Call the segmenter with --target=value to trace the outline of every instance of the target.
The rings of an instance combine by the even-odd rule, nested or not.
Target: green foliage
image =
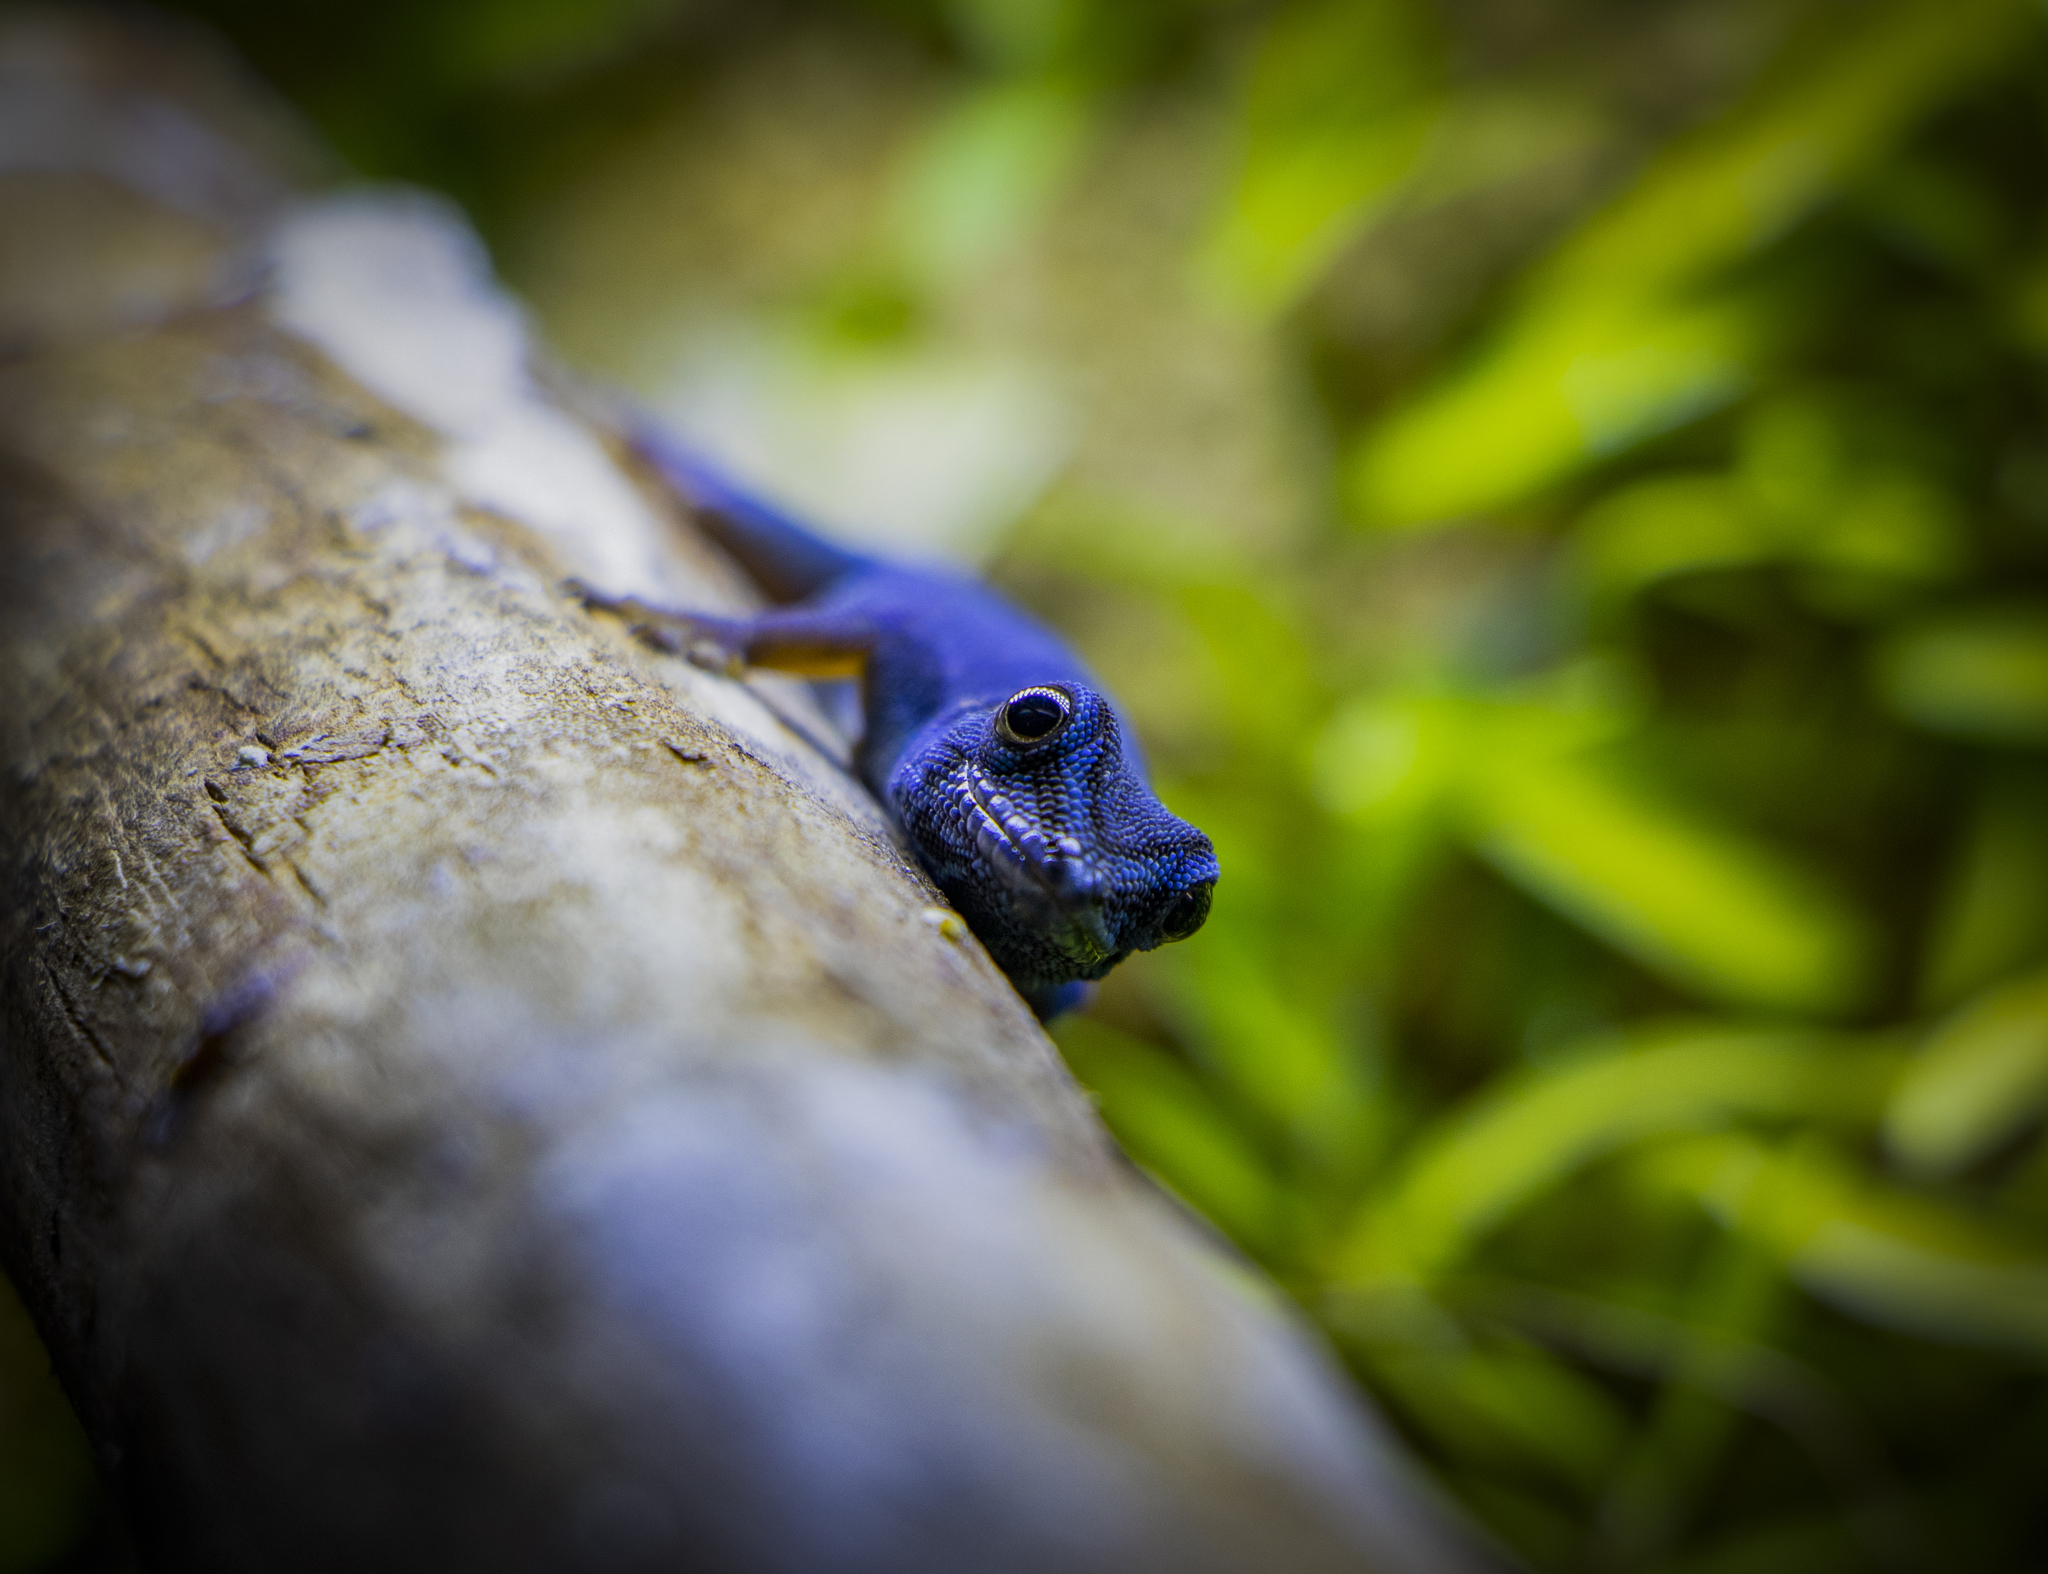
[[[1635,1147],[1648,1138],[1709,1130],[1742,1119],[1871,1119],[1895,1076],[1897,1055],[1819,1045],[1788,1034],[1691,1027],[1641,1034],[1638,1041],[1579,1048],[1539,1071],[1516,1078],[1413,1142],[1337,1249],[1334,1272],[1340,1283],[1393,1274],[1426,1280],[1438,1277],[1484,1234],[1575,1172],[1608,1154]]]
[[[1955,608],[1902,627],[1876,653],[1880,686],[1888,702],[1905,718],[1929,729],[1962,737],[2023,745],[2048,743],[2048,605],[1979,605]]]
[[[1930,1035],[1886,1111],[1885,1133],[1892,1149],[1905,1163],[1922,1172],[1948,1174],[1964,1169],[2034,1122],[2048,1099],[2048,973],[2037,971],[1989,990]]]
[[[1953,1004],[2048,951],[2048,820],[2039,809],[2048,798],[2048,778],[2037,768],[1998,762],[1985,772],[1932,917],[1921,970],[1920,998],[1932,1007]]]
[[[1341,585],[1411,570],[1413,534],[1322,540],[1289,561],[1208,569],[1280,610],[1291,640],[1256,619],[1209,625],[1207,693],[1231,749],[1184,769],[1178,800],[1216,821],[1226,874],[1210,929],[1120,990],[1058,1035],[1133,1153],[1291,1283],[1466,1501],[1540,1568],[1917,1567],[1926,1548],[1967,1542],[1969,1567],[2027,1567],[2036,1511],[1979,1460],[1995,1425],[2048,1432],[2048,974],[2048,627],[2041,612],[2048,529],[2017,481],[2048,413],[2038,263],[2022,238],[2048,223],[2048,103],[2024,83],[2048,61],[2025,6],[1989,1],[1811,11],[1730,110],[1673,138],[1389,393],[1353,412],[1336,377],[1328,414],[1363,434],[1340,462],[1346,511],[1357,525],[1446,526],[1520,556],[1466,633],[1432,631],[1360,661]],[[1411,32],[1347,79],[1344,63],[1402,13],[1364,1],[1279,8],[1245,59],[1236,159],[1196,254],[1206,288],[1289,318],[1281,330],[1327,368],[1353,353],[1324,326],[1316,293],[1425,180],[1425,144],[1450,118],[1439,39]],[[1941,1403],[1901,1404],[1888,1385],[1900,1365],[1939,1367]],[[1938,312],[1948,354],[1887,325]],[[1456,85],[1457,115],[1488,94],[1484,78]]]
[[[899,266],[924,289],[942,287],[986,263],[1031,226],[1073,164],[1086,130],[1088,100],[1073,84],[1056,78],[1029,77],[1001,82],[971,94],[927,131],[909,156],[900,177],[888,235]]]
[[[1884,154],[1924,116],[2001,60],[2028,22],[2022,0],[1967,0],[1954,6],[1894,0],[1879,12],[1827,30],[1807,59],[1737,112],[1665,152],[1624,195],[1528,273],[1517,303],[1490,332],[1476,359],[1376,425],[1358,451],[1353,478],[1358,505],[1370,517],[1421,523],[1511,504],[1597,460],[1719,407],[1753,386],[1766,369],[1792,307],[1768,289],[1715,287],[1730,265],[1755,255]]]
[[[1411,0],[1323,0],[1289,7],[1274,18],[1261,39],[1245,97],[1239,174],[1219,212],[1203,262],[1221,296],[1266,311],[1292,303],[1413,170],[1443,105],[1430,16]]]

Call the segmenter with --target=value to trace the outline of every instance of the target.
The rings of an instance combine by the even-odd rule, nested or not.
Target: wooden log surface
[[[1031,1016],[905,857],[800,686],[715,678],[644,650],[561,592],[566,575],[694,606],[744,605],[746,588],[623,459],[595,401],[542,367],[459,215],[406,191],[304,194],[321,157],[204,38],[71,8],[0,21],[0,212],[34,216],[0,241],[0,935],[0,1249],[154,1567],[229,1570],[1447,1570],[1478,1566],[1320,1349],[1252,1275],[1122,1162]]]

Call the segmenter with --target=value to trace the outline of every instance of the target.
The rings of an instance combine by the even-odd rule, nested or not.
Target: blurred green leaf
[[[1328,1153],[1333,1144],[1356,1141],[1365,1109],[1358,1071],[1331,1019],[1316,1008],[1318,1003],[1288,989],[1289,978],[1261,962],[1258,932],[1225,917],[1220,922],[1223,932],[1200,967],[1181,971],[1185,996],[1199,1009],[1198,1052],[1232,1088],[1248,1110],[1258,1112],[1304,1149]]]
[[[1616,291],[1639,295],[1682,289],[1776,239],[1890,149],[1911,126],[1975,79],[2004,65],[2036,20],[2025,0],[1955,0],[1935,6],[1920,0],[1891,0],[1864,8],[1851,27],[1829,24],[1825,36],[1807,38],[1807,54],[1735,113],[1671,147],[1627,193],[1564,244],[1531,278],[1534,297]]]
[[[1945,1008],[2025,963],[2048,955],[2048,775],[2032,764],[2007,763],[1985,783],[1958,846],[1930,930],[1919,992],[1923,1004]]]
[[[1952,611],[1901,630],[1876,651],[1876,674],[1881,695],[1899,715],[1932,731],[1983,742],[2027,746],[2048,745],[2048,604],[2002,603]]]
[[[1545,1492],[1477,1471],[1449,1471],[1457,1496],[1505,1546],[1533,1569],[1543,1571],[1578,1568],[1585,1532],[1575,1516],[1556,1505]]]
[[[1694,1196],[1728,1227],[1739,1230],[1782,1258],[1795,1277],[1817,1296],[1868,1322],[1924,1337],[2017,1350],[2037,1359],[2048,1353],[2048,1258],[1974,1217],[1922,1195],[1872,1184],[1843,1158],[1812,1144],[1782,1150],[1741,1135],[1690,1138],[1643,1157],[1638,1168],[1646,1180]]]
[[[1898,1070],[1899,1058],[1893,1051],[1828,1042],[1813,1035],[1739,1030],[1712,1025],[1653,1029],[1585,1051],[1582,1056],[1513,1080],[1422,1139],[1381,1193],[1364,1206],[1335,1253],[1334,1277],[1341,1282],[1365,1282],[1382,1275],[1430,1277],[1452,1264],[1477,1238],[1578,1169],[1647,1137],[1712,1128],[1740,1118],[1874,1119]]]
[[[1303,625],[1280,600],[1248,578],[1234,582],[1191,585],[1182,589],[1178,603],[1205,643],[1223,687],[1206,697],[1212,714],[1220,702],[1228,718],[1230,734],[1236,746],[1267,758],[1294,762],[1302,739],[1325,702],[1316,653],[1310,648]]]
[[[1367,695],[1339,710],[1317,746],[1312,772],[1319,795],[1333,810],[1383,826],[1440,813],[1450,817],[1475,850],[1516,884],[1645,965],[1715,999],[1794,1012],[1835,1012],[1856,1004],[1868,978],[1870,937],[1856,910],[1779,852],[1645,784],[1613,751],[1590,748],[1628,727],[1631,698],[1612,672],[1590,664],[1553,673],[1551,694],[1504,700],[1452,695]]]
[[[1856,590],[1873,610],[1889,606],[1891,590],[1947,583],[1963,570],[1967,557],[1959,511],[1945,492],[1893,459],[1870,460],[1854,452],[1844,413],[1808,396],[1780,397],[1764,401],[1742,424],[1740,463],[1734,473],[1663,473],[1609,493],[1584,514],[1573,538],[1574,567],[1593,608],[1603,611],[1653,585],[1687,573],[1772,563],[1792,564],[1830,576],[1831,611],[1854,610]]]
[[[1815,567],[1908,584],[1933,585],[1953,579],[1967,564],[1963,522],[1955,502],[1928,477],[1911,468],[1891,449],[1893,434],[1885,422],[1851,404],[1809,389],[1764,399],[1745,417],[1740,434],[1738,474],[1785,558]]]
[[[1567,476],[1586,464],[1724,404],[1752,382],[1772,333],[1771,315],[1760,298],[1697,293],[1713,276],[1772,241],[1890,148],[1915,121],[2002,59],[2030,21],[2021,0],[1964,0],[1950,7],[1894,0],[1736,113],[1668,150],[1625,195],[1588,223],[1527,279],[1518,306],[1473,362],[1394,412],[1365,438],[1354,459],[1351,494],[1365,519],[1385,523],[1429,523],[1502,506]]]
[[[1837,1513],[1802,1514],[1745,1526],[1743,1530],[1702,1551],[1666,1565],[1669,1574],[1864,1574],[1876,1565],[1869,1542]]]
[[[1531,315],[1483,348],[1463,373],[1389,416],[1356,451],[1350,472],[1350,497],[1364,520],[1384,524],[1434,524],[1507,504],[1564,477],[1583,465],[1727,404],[1753,384],[1777,324],[1772,302],[1752,292],[1675,305],[1627,300],[1572,302]]]
[[[1317,278],[1337,251],[1373,218],[1414,167],[1441,108],[1437,43],[1426,11],[1411,0],[1305,0],[1279,12],[1257,50],[1242,112],[1240,170],[1203,246],[1197,268],[1219,298],[1259,312],[1284,308]]]
[[[1090,96],[1074,83],[1061,77],[1031,77],[997,82],[972,91],[923,133],[900,173],[884,223],[891,252],[921,285],[934,290],[955,284],[1022,239],[1041,218],[1085,146],[1095,106]]]
[[[949,0],[944,8],[952,23],[979,59],[1003,71],[1017,72],[1049,69],[1073,48],[1083,31],[1090,7],[1087,0]]]
[[[1687,573],[1763,562],[1776,554],[1779,543],[1745,486],[1722,474],[1666,474],[1609,493],[1582,517],[1573,537],[1574,567],[1595,606],[1609,606],[1668,578]]]
[[[1779,1266],[1738,1238],[1722,1241],[1686,1294],[1690,1336],[1666,1375],[1647,1419],[1605,1481],[1599,1516],[1599,1539],[1606,1561],[1618,1567],[1644,1566],[1667,1554],[1739,1429],[1744,1402],[1780,1398],[1790,1362],[1753,1342],[1787,1292]],[[1803,1396],[1818,1384],[1794,1383]]]
[[[1937,1028],[1906,1070],[1886,1112],[1885,1133],[1892,1150],[1916,1170],[1943,1175],[1966,1166],[2036,1118],[2048,1100],[2048,971],[2039,971],[1993,989]]]
[[[1470,800],[1475,849],[1510,879],[1642,963],[1709,997],[1775,1010],[1828,1013],[1854,1006],[1868,984],[1871,942],[1859,913],[1783,855],[1735,829],[1647,787],[1608,753],[1547,759],[1495,759]]]
[[[1958,577],[1965,561],[1957,510],[1946,493],[1914,475],[1873,467],[1844,489],[1811,524],[1811,535],[1795,548],[1792,559],[1827,577],[1821,586],[1809,581],[1809,595],[1827,611],[1885,614],[1892,610],[1899,589],[1940,585]]]
[[[2014,333],[2021,343],[2038,354],[2048,354],[2048,259],[2037,259],[2033,266],[2025,272],[2012,292],[2009,309]]]
[[[530,78],[558,78],[622,46],[662,17],[679,9],[680,0],[579,0],[575,5],[556,0],[455,0],[417,13],[429,41],[426,45],[452,84],[517,83]]]
[[[1677,1315],[1524,1282],[1478,1281],[1478,1290],[1464,1289],[1459,1302],[1550,1347],[1583,1355],[1599,1368],[1709,1395],[1727,1407],[1767,1420],[1793,1437],[1831,1473],[1856,1486],[1865,1485],[1874,1466],[1864,1424],[1846,1408],[1844,1397],[1817,1371],[1757,1337],[1766,1313],[1781,1303],[1784,1284],[1780,1264],[1742,1241],[1710,1256],[1708,1282],[1683,1297]],[[1733,1317],[1711,1276],[1731,1258],[1739,1263],[1737,1301],[1748,1300]]]
[[[1055,1032],[1062,1052],[1077,1075],[1101,1103],[1105,1118],[1124,1145],[1169,1187],[1240,1240],[1255,1243],[1269,1240],[1275,1227],[1282,1194],[1259,1156],[1246,1142],[1229,1116],[1188,1072],[1152,1047],[1085,1016],[1063,1019]]]
[[[1681,1531],[1697,1496],[1713,1485],[1724,1445],[1737,1440],[1736,1416],[1751,1415],[1779,1429],[1806,1454],[1863,1533],[1900,1534],[1899,1513],[1885,1501],[1898,1491],[1871,1425],[1827,1376],[1759,1338],[1788,1292],[1779,1263],[1738,1236],[1710,1253],[1701,1277],[1687,1288],[1675,1315],[1524,1282],[1479,1281],[1459,1302],[1555,1349],[1581,1354],[1601,1369],[1658,1380],[1664,1385],[1648,1424],[1634,1434],[1630,1453],[1611,1474],[1596,1529],[1600,1555],[1611,1567],[1665,1566],[1666,1539]]]
[[[1505,762],[1542,761],[1575,754],[1626,735],[1640,720],[1640,686],[1625,664],[1602,658],[1587,658],[1560,665],[1521,683],[1486,693],[1439,689],[1368,691],[1347,701],[1330,717],[1313,749],[1309,766],[1313,791],[1332,813],[1371,824],[1428,813],[1455,804],[1499,773]]]
[[[2048,1142],[2035,1141],[2030,1152],[2003,1177],[1994,1190],[1995,1203],[2000,1213],[2031,1232],[2037,1238],[2048,1239]]]
[[[1858,212],[1877,221],[1888,234],[1908,247],[1916,256],[1971,282],[1991,282],[2001,268],[2010,236],[2010,218],[1971,169],[1909,153],[1878,166],[1859,182],[1851,197]]]
[[[1402,195],[1405,204],[1419,209],[1459,198],[1589,153],[1615,136],[1617,129],[1598,101],[1579,84],[1549,79],[1462,78],[1451,87],[1414,178]]]
[[[1325,728],[1315,748],[1311,771],[1318,797],[1333,814],[1382,822],[1432,813],[1460,783],[1466,747],[1478,722],[1470,703],[1436,694],[1370,694],[1357,698],[1340,709]]]
[[[1374,1375],[1422,1425],[1466,1460],[1511,1465],[1525,1474],[1554,1477],[1590,1494],[1612,1468],[1627,1435],[1628,1421],[1618,1402],[1594,1381],[1533,1349],[1485,1349],[1447,1352],[1383,1352],[1372,1361]]]

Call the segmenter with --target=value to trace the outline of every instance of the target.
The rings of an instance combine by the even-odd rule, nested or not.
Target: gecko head
[[[888,785],[892,805],[921,862],[1025,996],[1038,1006],[1075,981],[1098,979],[1125,957],[1192,934],[1205,921],[1219,868],[1210,839],[1160,805],[1124,744],[1120,721],[1104,697],[1084,685],[1062,682],[1027,687],[995,703],[965,707],[935,726],[900,758]]]

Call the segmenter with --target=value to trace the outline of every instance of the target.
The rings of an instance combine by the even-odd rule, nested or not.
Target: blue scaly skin
[[[662,610],[577,587],[590,606],[625,612],[648,643],[714,668],[771,667],[817,677],[860,677],[865,728],[854,753],[855,768],[901,829],[919,861],[1041,1019],[1069,1008],[1125,956],[1191,935],[1206,919],[1219,867],[1208,837],[1161,806],[1114,706],[1059,638],[981,583],[943,568],[889,563],[838,548],[724,481],[663,433],[641,431],[637,446],[777,606],[745,620]]]

